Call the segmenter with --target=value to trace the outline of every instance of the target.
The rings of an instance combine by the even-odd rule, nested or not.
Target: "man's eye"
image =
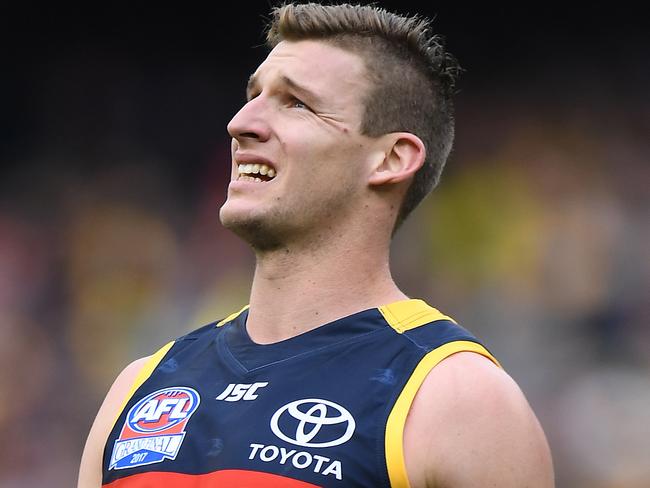
[[[310,110],[309,106],[303,102],[299,99],[292,97],[291,99],[290,106],[293,108],[298,108]]]

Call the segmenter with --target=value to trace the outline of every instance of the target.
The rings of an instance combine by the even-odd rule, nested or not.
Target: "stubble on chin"
[[[265,252],[274,251],[284,247],[285,241],[282,230],[276,225],[272,225],[269,220],[258,217],[240,217],[226,214],[222,211],[220,214],[220,218],[222,225],[246,242],[255,252]]]

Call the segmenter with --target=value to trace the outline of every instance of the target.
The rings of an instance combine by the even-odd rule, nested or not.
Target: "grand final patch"
[[[108,469],[122,469],[161,462],[166,459],[174,460],[178,453],[186,433],[185,428],[191,416],[199,406],[200,396],[194,389],[186,387],[169,387],[155,391],[143,398],[130,409],[119,437],[115,442]]]

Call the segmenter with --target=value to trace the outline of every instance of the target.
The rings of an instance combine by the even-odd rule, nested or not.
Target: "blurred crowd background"
[[[265,54],[261,29],[269,3],[262,0],[225,14],[219,7],[122,7],[112,4],[87,10],[58,6],[20,11],[2,7],[3,55],[0,104],[0,487],[73,487],[85,437],[106,390],[124,366],[190,330],[232,312],[246,303],[254,260],[249,249],[219,225],[218,214],[229,178],[229,138],[224,127],[243,101],[245,81]],[[394,240],[393,265],[396,280],[410,296],[421,297],[458,320],[482,338],[525,392],[549,436],[559,487],[617,488],[650,486],[650,95],[650,42],[642,16],[617,3],[605,9],[485,6],[473,9],[438,5],[417,8],[414,2],[381,2],[382,6],[436,17],[435,25],[465,69],[457,99],[457,140],[440,186],[416,212]]]

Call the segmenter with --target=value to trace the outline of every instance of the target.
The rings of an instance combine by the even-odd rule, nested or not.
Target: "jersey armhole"
[[[453,341],[438,347],[425,355],[417,365],[396,401],[388,417],[385,435],[385,451],[386,463],[391,488],[409,488],[410,484],[406,469],[403,445],[403,435],[407,416],[416,394],[429,372],[440,362],[451,355],[460,352],[473,352],[485,356],[501,368],[497,360],[480,344],[470,341]]]
[[[121,406],[118,410],[112,423],[111,431],[113,430],[121,414],[129,401],[135,392],[149,377],[160,362],[175,343],[175,341],[171,341],[165,345],[152,355],[149,358],[143,365],[136,376],[127,394],[126,394]]]

